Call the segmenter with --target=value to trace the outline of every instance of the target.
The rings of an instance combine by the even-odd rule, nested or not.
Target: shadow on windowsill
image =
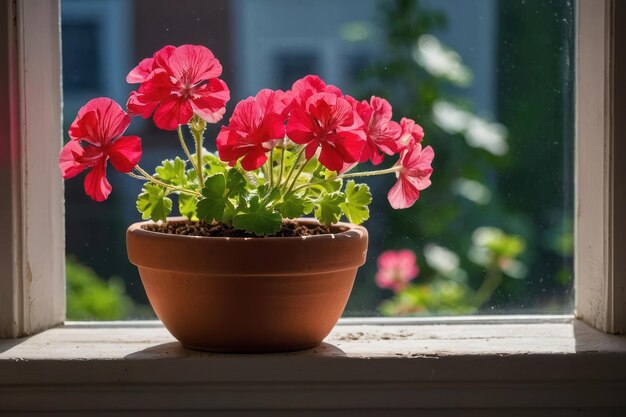
[[[154,346],[126,355],[124,359],[139,359],[143,360],[148,359],[191,358],[221,356],[235,356],[252,355],[254,354],[239,353],[235,354],[231,353],[215,353],[199,351],[186,348],[179,342],[170,342]],[[328,343],[323,343],[313,348],[298,351],[279,353],[261,353],[253,355],[273,356],[271,355],[290,356],[319,357],[345,357],[346,355],[344,351],[333,345]]]
[[[32,338],[38,336],[36,335],[32,335],[34,336],[30,336],[14,339],[0,339],[0,354],[1,354],[8,351],[17,346],[27,341]]]
[[[604,333],[591,327],[580,319],[576,319],[573,323],[574,340],[576,353],[590,353],[590,354],[602,352],[603,353],[618,352],[623,353],[626,349],[626,335],[613,335]]]

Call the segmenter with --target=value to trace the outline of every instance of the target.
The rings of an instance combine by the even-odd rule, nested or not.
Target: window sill
[[[586,410],[592,415],[625,415],[626,406],[626,337],[606,335],[568,317],[536,318],[516,318],[498,318],[368,321],[347,319],[337,326],[322,346],[305,351],[280,354],[245,355],[211,354],[183,349],[158,322],[71,323],[25,339],[0,340],[0,411],[54,411],[60,414],[90,411],[159,411],[159,415],[178,415],[182,412],[213,411],[225,415],[266,411],[267,415],[336,413],[365,415],[364,410],[395,410],[395,415],[411,415],[419,408],[423,415],[458,415],[459,408],[478,415],[501,415],[503,407],[517,415],[526,415],[525,407],[546,411]]]

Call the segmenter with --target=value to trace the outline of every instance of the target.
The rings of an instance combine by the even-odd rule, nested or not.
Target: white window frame
[[[615,0],[579,0],[577,14],[576,94],[575,191],[575,295],[576,316],[604,332],[626,334],[626,205],[626,191],[623,184],[626,179],[626,150],[625,146],[626,121],[623,114],[626,103],[626,10],[624,2]]]
[[[61,110],[59,1],[12,0],[0,2],[0,138],[0,188],[3,194],[0,204],[0,266],[0,337],[16,337],[31,334],[62,323],[65,318],[64,235],[63,183],[58,170],[58,157],[61,147]]]
[[[617,113],[626,105],[626,2],[619,0],[579,0],[577,13],[576,122],[576,314],[580,321],[566,317],[492,317],[348,319],[334,329],[330,341],[346,351],[346,358],[327,344],[308,352],[279,355],[212,355],[183,350],[158,323],[76,323],[46,331],[29,339],[14,339],[60,325],[65,317],[63,185],[56,165],[61,143],[59,0],[8,0],[0,3],[0,188],[4,193],[0,206],[0,336],[0,362],[0,411],[25,415],[46,411],[56,415],[206,415],[311,415],[486,416],[623,415],[626,408],[626,337],[611,336],[589,328],[584,321],[607,333],[625,333],[626,267],[624,227],[626,198],[618,180],[626,178],[626,143],[615,140],[626,133],[626,119]],[[349,342],[364,335],[368,340]]]
[[[0,143],[0,188],[5,194],[0,202],[0,264],[5,265],[0,276],[0,337],[16,337],[31,334],[61,324],[65,318],[64,234],[63,187],[57,166],[57,160],[61,145],[61,99],[60,68],[59,1],[15,0],[2,2],[0,18],[12,24],[3,25],[1,30],[0,69],[0,137],[5,138]],[[576,116],[576,249],[575,263],[576,316],[595,327],[609,333],[624,333],[626,329],[626,256],[622,256],[626,247],[626,237],[619,232],[626,221],[626,197],[618,179],[626,177],[626,151],[624,143],[614,139],[626,131],[624,120],[614,109],[624,108],[625,94],[615,94],[615,88],[624,88],[624,63],[624,46],[616,48],[616,41],[625,42],[615,32],[621,29],[616,20],[624,21],[624,5],[619,6],[615,0],[579,0],[577,11]]]

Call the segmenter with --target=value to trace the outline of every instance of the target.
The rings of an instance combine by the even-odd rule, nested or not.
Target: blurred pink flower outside
[[[375,277],[376,284],[381,288],[387,288],[397,292],[403,290],[408,284],[412,280],[417,277],[419,270],[416,260],[416,254],[411,250],[406,249],[398,251],[389,250],[382,253],[379,257],[377,262],[378,266],[378,270]]]

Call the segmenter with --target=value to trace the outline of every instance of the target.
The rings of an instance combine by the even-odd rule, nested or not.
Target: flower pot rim
[[[185,240],[192,239],[196,239],[204,241],[217,241],[222,240],[239,242],[252,241],[283,241],[288,240],[292,241],[315,240],[333,240],[339,238],[361,238],[368,235],[366,228],[360,225],[346,222],[338,222],[331,225],[331,229],[335,227],[347,228],[348,229],[340,232],[306,236],[252,237],[205,236],[201,236],[170,234],[147,230],[142,228],[143,225],[156,223],[149,220],[133,223],[128,227],[127,232],[137,235],[151,238],[155,238],[176,240],[180,239]],[[313,218],[297,218],[292,220],[301,223],[319,225],[319,221]],[[167,217],[167,221],[190,221],[182,216],[176,216],[174,217]]]
[[[140,267],[182,272],[209,273],[216,275],[301,275],[315,271],[322,273],[327,271],[356,268],[364,264],[366,259],[368,236],[366,228],[348,223],[338,223],[339,226],[350,227],[346,231],[313,236],[253,238],[235,237],[210,237],[169,234],[145,230],[140,227],[148,222],[139,222],[131,225],[126,232],[128,254],[130,262]],[[313,219],[302,219],[303,222],[318,223]],[[167,220],[178,220],[183,218],[170,218]]]

